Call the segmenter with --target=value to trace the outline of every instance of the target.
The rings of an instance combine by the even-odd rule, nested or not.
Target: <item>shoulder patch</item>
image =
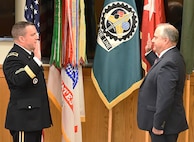
[[[16,52],[10,52],[7,56],[7,58],[11,56],[19,57],[17,56],[20,55]]]

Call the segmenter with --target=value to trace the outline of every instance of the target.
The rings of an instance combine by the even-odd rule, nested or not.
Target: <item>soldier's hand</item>
[[[34,50],[34,56],[38,58],[40,61],[41,59],[41,55],[40,42],[41,41],[37,40],[36,46]]]

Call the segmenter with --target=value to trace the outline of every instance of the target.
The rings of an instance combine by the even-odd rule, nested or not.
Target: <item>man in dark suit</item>
[[[152,142],[176,142],[178,137],[179,133],[189,128],[186,119],[185,112],[183,104],[183,92],[185,80],[185,64],[183,58],[180,53],[176,46],[178,39],[179,33],[175,27],[166,23],[162,24],[158,25],[155,31],[154,36],[152,40],[153,46],[153,50],[158,56],[158,60],[151,68],[147,74],[141,86],[139,91],[138,102],[138,108],[137,115],[138,127],[143,130],[149,131],[151,138]]]
[[[33,23],[22,21],[17,23],[13,26],[11,31],[14,42],[13,48],[9,52],[3,64],[3,69],[5,76],[10,92],[10,98],[7,110],[7,114],[6,118],[5,127],[10,130],[14,142],[41,142],[42,129],[50,127],[52,123],[50,111],[47,91],[43,71],[41,59],[40,47],[38,39],[39,39],[36,28]]]

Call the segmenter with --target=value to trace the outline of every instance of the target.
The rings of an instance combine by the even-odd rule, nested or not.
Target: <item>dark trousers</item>
[[[41,142],[41,140],[42,130],[38,131],[29,132],[21,131],[14,131],[10,130],[10,132],[13,138],[13,142]]]
[[[178,134],[168,134],[156,135],[151,132],[149,132],[151,137],[151,142],[177,142]]]

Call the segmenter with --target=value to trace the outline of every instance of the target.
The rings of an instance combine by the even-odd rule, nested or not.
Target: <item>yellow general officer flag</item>
[[[86,62],[87,58],[86,60],[86,30],[85,15],[85,9],[84,0],[80,0],[80,13],[79,22],[80,20],[79,27],[79,45],[78,54],[79,52],[78,60],[81,62]]]
[[[109,110],[122,100],[128,96],[135,90],[139,87],[141,82],[142,76],[142,72],[140,51],[139,30],[139,24],[137,12],[136,5],[134,0],[119,0],[121,1],[113,0],[105,0],[103,9],[101,14],[97,42],[96,50],[94,60],[92,72],[92,79],[95,86],[101,98]]]

